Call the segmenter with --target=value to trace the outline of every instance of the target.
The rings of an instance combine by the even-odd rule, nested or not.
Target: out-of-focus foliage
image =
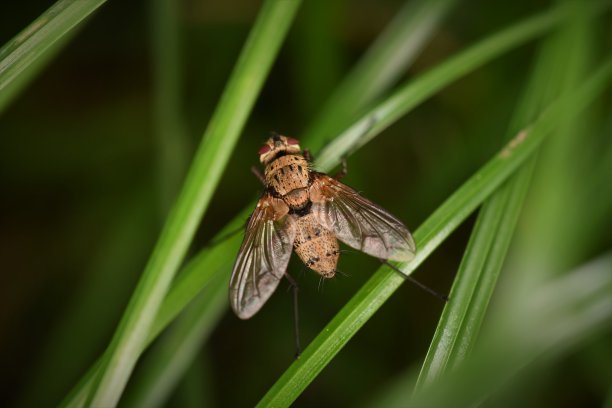
[[[4,282],[1,287],[2,404],[29,407],[57,405],[105,351],[144,268],[192,159],[262,4],[243,0],[136,1],[110,2],[69,22],[82,22],[46,52],[6,97],[0,116],[0,259]],[[609,396],[612,363],[610,321],[610,244],[612,240],[612,126],[609,88],[579,116],[566,114],[540,150],[518,223],[483,322],[482,339],[474,336],[473,357],[461,384],[470,394],[441,382],[425,388],[415,402],[448,396],[486,398],[487,404],[567,406],[601,405]],[[427,8],[428,1],[305,0],[242,132],[191,247],[191,253],[207,256],[209,241],[231,220],[240,229],[236,216],[261,190],[248,168],[257,164],[256,151],[271,129],[300,138],[305,133],[317,150],[392,92],[511,24],[570,2],[526,1],[443,1]],[[405,115],[349,157],[349,174],[345,181],[416,228],[503,146],[513,113],[524,108],[530,91],[552,95],[523,125],[531,123],[560,90],[574,90],[594,74],[612,49],[609,12],[581,21],[592,1],[551,30],[460,78]],[[204,291],[145,354],[125,392],[127,405],[248,406],[258,402],[293,361],[291,297],[283,284],[258,315],[246,322],[225,311],[225,280],[207,269],[198,279],[212,279]],[[411,285],[403,285],[299,396],[295,406],[381,405],[400,406],[410,397],[444,305]],[[308,344],[381,265],[364,254],[348,251],[342,254],[338,277],[319,286],[319,277],[294,260],[288,269],[300,282],[300,315],[303,341]],[[415,277],[441,293],[450,291],[475,220],[469,219],[423,262]],[[52,0],[0,3],[0,44],[6,44],[53,4]],[[529,79],[543,44],[557,36],[547,55],[578,49],[565,76],[554,63],[538,74],[555,90],[541,89]],[[239,234],[221,243],[206,262],[229,271]],[[179,274],[170,297],[192,299]],[[324,115],[338,100],[344,116]],[[173,319],[178,311],[162,307],[161,319]],[[180,272],[188,277],[197,257]],[[421,43],[407,35],[420,32]]]

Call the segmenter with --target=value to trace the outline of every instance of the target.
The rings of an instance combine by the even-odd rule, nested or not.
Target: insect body
[[[325,278],[331,278],[335,275],[339,254],[338,239],[356,249],[381,259],[404,261],[412,259],[415,253],[415,244],[407,228],[396,218],[349,187],[329,176],[311,169],[309,163],[303,155],[298,140],[274,134],[259,151],[261,163],[265,165],[264,181],[266,188],[247,224],[245,235],[232,274],[230,285],[230,302],[235,313],[242,319],[248,319],[259,310],[275,290],[285,273],[292,251],[296,252],[305,265]]]

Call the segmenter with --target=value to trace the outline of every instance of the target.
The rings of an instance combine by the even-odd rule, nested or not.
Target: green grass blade
[[[234,232],[243,225],[248,216],[248,212],[241,216],[237,217],[216,236],[220,241],[217,245],[203,249],[192,259],[187,263],[182,272],[177,278],[162,305],[147,338],[144,348],[151,344],[160,334],[200,293],[219,275],[228,276],[236,253],[243,237]],[[107,357],[104,355],[86,374],[79,382],[62,403],[62,406],[73,407],[81,407],[90,390],[100,363]],[[223,297],[227,300],[227,284],[222,290]]]
[[[536,162],[535,157],[528,159],[507,184],[498,190],[484,205],[482,211],[486,213],[500,211],[503,215],[495,229],[495,235],[484,263],[466,315],[463,324],[459,329],[455,346],[455,352],[451,354],[449,362],[450,366],[454,366],[468,354],[475,344],[500,272],[516,228],[519,216],[532,179],[532,175]]]
[[[606,330],[605,324],[612,319],[612,311],[609,294],[612,289],[611,275],[607,272],[612,266],[612,254],[608,253],[584,264],[563,276],[538,288],[527,298],[520,301],[530,302],[530,313],[517,315],[515,310],[504,315],[507,320],[511,314],[516,319],[523,322],[530,320],[528,325],[519,326],[504,333],[501,345],[492,350],[479,347],[468,365],[464,366],[417,395],[413,395],[413,390],[407,384],[415,383],[416,373],[410,368],[396,378],[381,392],[377,392],[374,398],[366,403],[363,407],[473,406],[507,379],[518,374],[520,369],[545,360],[550,364],[574,351],[579,344]],[[519,359],[514,348],[517,343],[526,346]],[[507,323],[497,319],[494,323],[496,330]],[[538,341],[534,341],[533,332],[544,334]],[[552,330],[554,326],[564,328],[564,334]],[[530,331],[527,326],[537,326],[536,330]],[[534,302],[540,302],[533,308]]]
[[[416,385],[417,391],[433,382],[465,358],[475,342],[515,228],[523,201],[529,185],[535,161],[531,159],[520,171],[485,202],[480,212],[451,291],[450,300],[445,306],[431,343]],[[552,40],[548,41],[525,92],[526,96],[519,103],[513,122],[524,125],[533,119],[538,110],[560,93],[564,85],[563,72],[567,71],[575,57],[577,46],[570,47],[564,42],[563,50],[556,46],[561,42],[557,39],[556,43]],[[513,128],[521,127],[514,124]]]
[[[593,110],[589,110],[580,120],[566,120],[558,134],[541,154],[539,170],[534,181],[534,188],[526,209],[530,227],[521,229],[521,238],[517,243],[517,258],[521,258],[520,265],[516,266],[524,275],[524,281],[518,285],[537,285],[539,281],[545,281],[550,275],[569,268],[583,260],[590,253],[585,253],[585,244],[591,237],[583,234],[583,218],[590,219],[595,218],[590,203],[585,200],[594,180],[592,164],[597,162],[589,153],[589,146],[593,146],[596,138],[591,129],[596,119],[593,115]],[[558,83],[566,87],[579,84],[587,78],[588,66],[594,59],[600,37],[593,27],[599,23],[605,24],[605,20],[590,21],[582,20],[580,6],[585,2],[573,2],[576,6],[576,22],[560,33],[564,35],[558,47],[560,53],[571,54],[563,64],[568,67],[561,70],[558,65],[556,70],[569,72],[558,79]],[[598,194],[596,201],[604,194]],[[536,249],[543,242],[547,243]],[[582,214],[590,214],[584,218]],[[566,166],[571,161],[571,167]]]
[[[514,230],[531,177],[535,161],[532,157],[505,185],[501,187],[483,204],[451,291],[448,302],[443,311],[416,385],[417,390],[438,378],[446,370],[456,364],[466,356],[477,336],[500,270],[512,237]]]
[[[417,254],[412,261],[397,265],[405,275],[410,275],[483,200],[497,188],[530,156],[543,140],[555,127],[559,112],[564,112],[567,105],[571,103],[575,114],[579,112],[604,90],[612,75],[612,60],[610,60],[577,92],[572,94],[553,105],[536,123],[528,132],[522,132],[473,176],[428,218],[415,232],[414,237],[417,244]],[[273,386],[260,402],[259,406],[289,406],[305,388],[331,360],[348,341],[405,280],[400,275],[385,267],[381,267],[372,277],[332,320],[304,351],[300,359],[294,362]]]
[[[59,51],[69,36],[80,23],[102,5],[107,0],[59,0],[10,41],[0,49],[0,113],[4,110],[12,100],[46,63]]]
[[[521,302],[516,302],[513,308],[504,310],[502,319],[495,320],[491,335],[470,359],[469,363],[452,372],[408,401],[404,400],[402,406],[476,406],[491,398],[505,387],[509,393],[521,393],[520,380],[529,381],[529,371],[525,369],[535,363],[550,364],[565,356],[586,341],[608,331],[612,320],[612,276],[609,272],[612,265],[612,254],[608,252],[570,272],[555,278],[545,284],[522,293]]]
[[[228,303],[228,298],[226,292],[228,281],[227,277],[218,274],[213,280],[176,321],[170,331],[152,351],[150,358],[144,361],[126,395],[125,406],[136,407],[156,407],[164,405],[187,369],[191,366],[204,341],[225,311]]]
[[[516,47],[545,33],[571,16],[571,8],[564,6],[559,6],[525,20],[489,37],[477,44],[451,58],[444,63],[426,73],[419,78],[402,86],[389,97],[362,116],[331,142],[318,154],[317,165],[325,169],[330,167],[339,160],[338,152],[352,152],[366,143],[393,123],[407,112],[450,83],[494,58]],[[609,7],[609,2],[598,3],[598,7],[592,7],[589,12],[591,17],[602,11],[605,7]]]
[[[181,69],[179,12],[180,4],[172,0],[150,0],[151,24],[151,45],[154,64],[153,76],[155,92],[154,115],[154,130],[157,142],[158,174],[160,205],[160,220],[168,212],[179,190],[190,156],[190,145],[182,114],[181,92],[182,82]]]
[[[298,8],[300,1],[267,0],[264,4],[239,59],[196,154],[182,190],[168,218],[145,270],[102,362],[97,379],[92,390],[90,404],[96,406],[115,406],[145,345],[151,326],[173,278],[183,259],[199,223],[206,209],[244,124]]]
[[[408,0],[402,8],[375,41],[360,61],[350,72],[324,105],[321,112],[305,132],[304,138],[310,141],[309,147],[317,152],[325,138],[335,134],[350,125],[354,116],[368,106],[394,84],[416,58],[433,34],[438,25],[457,0],[446,0],[434,1],[418,0],[414,1]]]
[[[235,256],[243,237],[234,232],[244,226],[244,222],[248,219],[249,213],[244,211],[243,216],[239,216],[218,234],[217,238],[221,240],[218,244],[201,250],[194,258],[189,261],[175,281],[158,314],[149,336],[149,342],[153,341],[181,312],[186,306],[190,302],[205,288],[214,277],[222,271],[229,275]]]

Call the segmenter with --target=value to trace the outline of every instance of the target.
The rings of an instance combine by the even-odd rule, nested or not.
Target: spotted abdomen
[[[326,278],[331,278],[335,275],[339,254],[339,247],[338,242],[334,234],[330,231],[323,228],[311,213],[296,219],[296,236],[294,242],[295,251],[307,267],[308,267]]]

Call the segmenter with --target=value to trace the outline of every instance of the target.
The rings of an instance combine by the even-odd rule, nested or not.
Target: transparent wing
[[[248,319],[258,311],[273,293],[285,273],[292,252],[295,235],[295,229],[292,216],[287,215],[289,209],[283,201],[266,194],[260,200],[248,223],[243,241],[234,266],[230,283],[230,303],[237,316],[243,319]]]
[[[403,223],[385,210],[360,195],[354,190],[340,182],[324,174],[317,174],[310,191],[310,198],[312,202],[312,211],[324,227],[334,232],[339,240],[354,248],[373,256],[380,258],[399,261],[407,261],[414,257],[416,246],[410,233]]]

